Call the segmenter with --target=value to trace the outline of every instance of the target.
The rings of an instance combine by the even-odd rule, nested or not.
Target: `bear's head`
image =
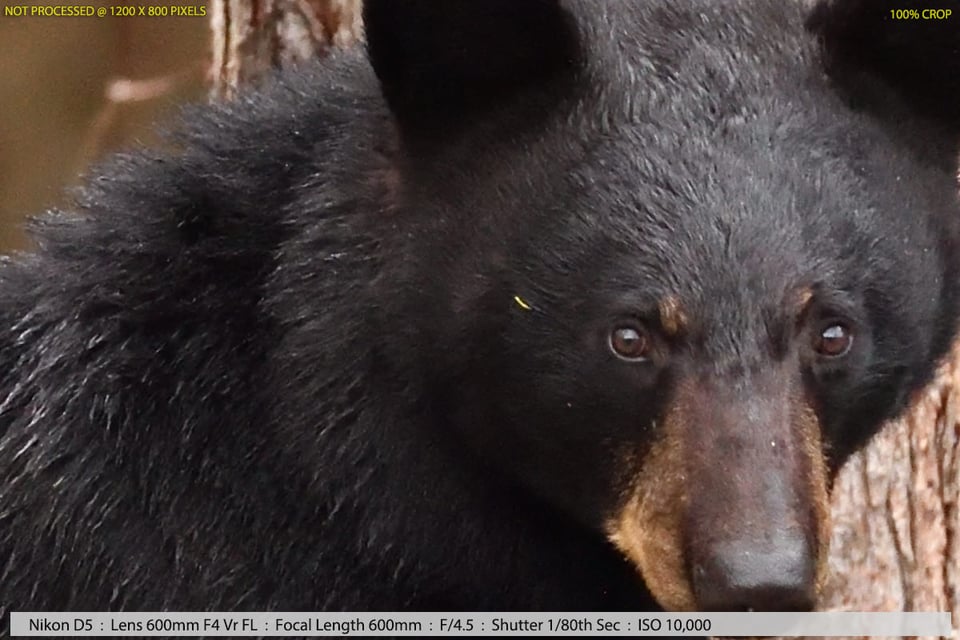
[[[425,370],[432,376],[449,426],[463,443],[529,493],[607,538],[635,565],[658,602],[667,609],[808,609],[824,572],[830,484],[836,469],[927,382],[954,335],[960,289],[955,164],[960,123],[960,16],[905,25],[889,18],[903,4],[870,0],[823,3],[807,14],[799,2],[467,0],[366,0],[365,16],[370,55],[406,150],[395,195],[397,208],[416,217],[419,252],[408,260],[430,285],[418,293]]]

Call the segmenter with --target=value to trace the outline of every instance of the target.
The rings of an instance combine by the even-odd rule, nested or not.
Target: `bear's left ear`
[[[533,85],[548,82],[571,68],[577,57],[577,39],[572,21],[556,0],[364,0],[363,14],[368,54],[389,106],[404,129],[428,129],[460,120]]]
[[[953,127],[960,128],[960,3],[956,0],[819,0],[809,17],[808,27],[821,36],[829,65],[846,65],[876,73],[897,90],[915,107]]]

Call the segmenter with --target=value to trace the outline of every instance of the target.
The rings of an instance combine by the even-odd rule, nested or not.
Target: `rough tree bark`
[[[933,384],[917,396],[910,414],[892,424],[863,452],[855,456],[842,471],[835,485],[832,504],[833,532],[830,555],[831,573],[820,608],[871,611],[952,611],[955,626],[960,623],[960,411],[960,349],[959,345]],[[271,68],[285,66],[322,54],[330,46],[346,46],[358,40],[361,32],[359,0],[214,0],[212,15],[214,96],[230,96],[238,85],[250,82]],[[955,628],[953,638],[960,640],[960,632]]]
[[[291,66],[303,61],[323,54],[332,46],[348,46],[359,38],[361,31],[360,0],[214,0],[211,5],[211,20],[213,51],[211,75],[213,80],[212,93],[214,98],[231,97],[237,87],[253,82],[271,69]]]
[[[832,513],[833,527],[830,555],[831,574],[825,593],[824,607],[852,610],[952,611],[955,640],[960,634],[960,537],[960,390],[960,345],[956,346],[933,384],[918,395],[908,415],[886,427],[879,437],[845,466],[834,488]]]

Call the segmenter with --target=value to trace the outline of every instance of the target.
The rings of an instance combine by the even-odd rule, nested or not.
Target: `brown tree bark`
[[[960,623],[960,421],[960,345],[956,347],[933,384],[918,395],[909,414],[887,426],[878,438],[846,464],[834,488],[832,513],[833,529],[830,552],[831,575],[826,586],[823,608],[874,611],[952,611],[954,626],[953,638],[960,638],[956,624]]]
[[[952,611],[955,626],[960,624],[960,403],[960,345],[932,384],[916,397],[910,414],[886,427],[867,449],[850,460],[836,481],[832,505],[833,532],[830,551],[830,573],[820,608],[865,611]],[[358,40],[361,31],[359,0],[214,0],[212,15],[214,96],[230,96],[237,86],[252,81],[270,68],[287,66],[321,54],[331,45],[346,46]],[[960,631],[955,627],[953,637],[960,640]]]
[[[348,46],[358,39],[361,31],[360,0],[213,0],[211,7],[211,23],[213,50],[211,74],[212,80],[212,95],[216,98],[230,98],[237,87],[251,83],[272,68],[290,67],[309,59],[322,55],[332,46]]]

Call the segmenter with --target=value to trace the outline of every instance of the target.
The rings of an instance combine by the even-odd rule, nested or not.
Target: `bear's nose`
[[[692,580],[698,608],[704,611],[810,611],[815,603],[814,559],[809,545],[802,535],[781,540],[761,551],[755,541],[727,542],[716,544],[692,566]]]

